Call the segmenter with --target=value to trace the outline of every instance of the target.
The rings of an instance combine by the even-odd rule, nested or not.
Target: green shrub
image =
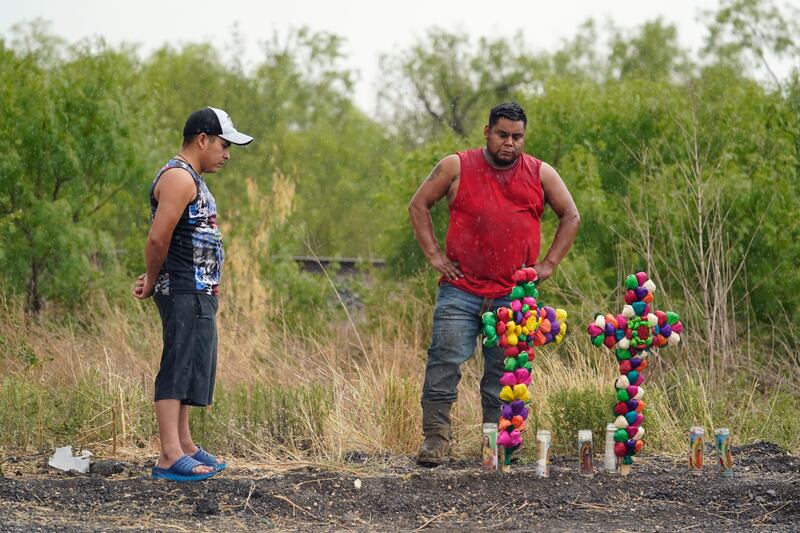
[[[119,443],[133,439],[136,444],[143,446],[155,432],[155,420],[150,396],[137,385],[122,385],[113,389],[99,372],[93,371],[73,385],[58,384],[46,386],[32,376],[22,375],[11,375],[0,381],[0,444],[25,448],[31,446],[50,448],[72,444],[77,447],[98,443],[111,444],[116,436]],[[124,434],[122,420],[125,416]]]
[[[800,402],[796,396],[781,390],[777,390],[768,395],[764,396],[751,403],[748,410],[732,419],[731,430],[733,440],[736,444],[761,440],[777,443],[781,448],[790,451],[796,451],[800,446]]]
[[[555,393],[548,398],[548,403],[550,407],[550,414],[553,449],[556,453],[577,455],[577,431],[583,429],[592,429],[596,449],[604,438],[606,425],[612,421],[614,404],[612,395],[607,391],[601,391],[595,388],[582,388],[578,389],[568,389]],[[533,441],[534,434],[529,440]]]

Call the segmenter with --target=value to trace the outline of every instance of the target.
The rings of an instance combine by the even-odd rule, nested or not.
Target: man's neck
[[[181,160],[185,163],[189,164],[194,171],[199,175],[202,175],[202,166],[201,168],[199,157],[198,157],[190,151],[183,149],[176,154],[175,159]]]

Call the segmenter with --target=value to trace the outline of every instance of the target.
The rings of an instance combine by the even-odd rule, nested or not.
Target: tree
[[[524,46],[522,34],[517,34],[509,40],[481,38],[474,45],[465,34],[450,33],[434,27],[420,40],[409,49],[396,55],[385,55],[381,61],[384,82],[380,95],[381,105],[393,108],[390,118],[414,142],[430,139],[449,129],[462,138],[469,136],[484,118],[490,108],[504,101],[512,100],[526,90],[534,90],[533,84],[544,71],[546,63],[523,53]]]
[[[800,10],[786,6],[789,16],[785,16],[772,0],[723,0],[717,13],[707,13],[711,19],[709,26],[709,32],[704,49],[705,54],[715,58],[721,64],[736,67],[740,65],[764,69],[775,84],[780,86],[780,81],[775,71],[772,61],[790,58],[796,69],[800,58],[800,44],[797,40],[797,36],[800,32]]]
[[[625,39],[621,32],[617,29],[611,43],[611,52],[609,58],[609,65],[611,76],[619,78],[641,78],[655,80],[685,78],[688,73],[688,62],[687,53],[679,46],[677,28],[671,24],[665,24],[661,18],[652,21],[646,22],[638,29],[638,33],[630,39]]]
[[[352,104],[352,73],[342,67],[342,38],[331,34],[301,28],[281,37],[277,35],[264,44],[264,58],[256,67],[249,82],[252,88],[245,105],[250,111],[250,122],[261,149],[245,151],[241,169],[255,175],[261,188],[268,189],[273,175],[285,176],[296,188],[292,214],[281,238],[296,244],[282,248],[306,254],[305,240],[319,254],[367,255],[374,251],[375,236],[366,231],[353,231],[363,226],[366,220],[378,227],[384,226],[385,214],[375,208],[372,195],[380,186],[381,160],[392,158],[396,150],[384,128]],[[226,184],[233,185],[226,176]]]
[[[6,290],[25,293],[28,310],[39,312],[47,298],[56,298],[66,302],[78,302],[87,291],[95,273],[113,263],[113,231],[124,226],[114,209],[114,200],[141,169],[136,143],[131,138],[144,130],[142,119],[148,114],[131,90],[136,74],[135,56],[130,49],[113,50],[101,42],[85,42],[65,48],[51,39],[41,38],[36,27],[22,40],[27,44],[21,51],[0,46],[0,101],[4,112],[0,118],[0,148],[5,156],[0,167],[0,248],[1,274]]]

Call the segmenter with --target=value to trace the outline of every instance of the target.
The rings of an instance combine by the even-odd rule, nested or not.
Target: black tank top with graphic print
[[[173,168],[183,168],[193,177],[197,190],[197,196],[187,205],[174,230],[166,259],[161,269],[155,285],[155,294],[163,295],[189,293],[217,294],[224,260],[224,253],[222,237],[216,222],[217,213],[215,200],[202,177],[187,163],[177,159],[170,159],[157,173],[150,189],[151,223],[153,221],[158,203],[154,196],[154,189],[160,178],[166,170]]]

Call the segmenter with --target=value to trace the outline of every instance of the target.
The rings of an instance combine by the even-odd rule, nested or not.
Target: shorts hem
[[[179,401],[182,405],[186,405],[196,407],[207,407],[211,405],[211,401],[199,401],[195,399],[187,397],[185,394],[161,394],[154,397],[154,402],[165,400],[175,400]]]

